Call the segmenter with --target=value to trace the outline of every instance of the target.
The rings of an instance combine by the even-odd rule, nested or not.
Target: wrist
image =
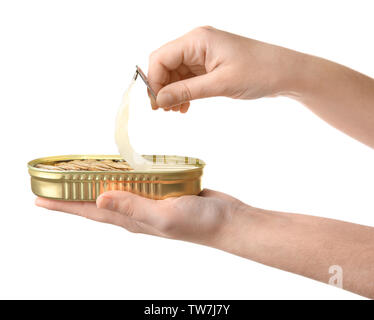
[[[263,217],[265,210],[258,209],[247,205],[242,203],[228,213],[220,231],[212,241],[208,245],[215,248],[238,255],[243,256],[243,253],[248,251],[243,247],[251,244],[250,238],[255,234],[255,229],[262,224]]]
[[[313,74],[316,69],[316,57],[288,49],[284,49],[284,51],[281,55],[279,63],[280,64],[279,73],[276,89],[276,96],[283,96],[299,100],[308,93],[310,85],[310,79],[313,78]]]
[[[283,231],[293,226],[293,219],[291,214],[265,210],[248,206],[243,204],[234,212],[228,220],[220,235],[211,246],[224,251],[255,261],[269,265],[273,264],[273,257],[279,253],[281,248],[287,246],[288,240],[284,235]]]

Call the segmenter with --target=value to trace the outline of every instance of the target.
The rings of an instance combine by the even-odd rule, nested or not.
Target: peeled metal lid
[[[148,160],[153,162],[151,171],[169,171],[171,172],[188,170],[200,168],[204,168],[205,164],[202,160],[196,158],[188,157],[175,156],[159,155],[154,155],[150,156],[143,156]]]

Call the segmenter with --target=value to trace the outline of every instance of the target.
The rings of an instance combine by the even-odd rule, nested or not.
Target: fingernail
[[[114,201],[111,199],[103,196],[98,198],[97,205],[98,208],[103,208],[109,210],[114,210]]]
[[[40,198],[36,198],[35,201],[35,205],[40,207],[41,205],[42,207],[42,200]]]
[[[48,204],[49,200],[44,198],[37,197],[35,200],[35,205],[39,207],[44,207]]]

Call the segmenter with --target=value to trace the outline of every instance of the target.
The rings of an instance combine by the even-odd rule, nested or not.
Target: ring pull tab
[[[156,95],[150,85],[147,77],[138,65],[136,65],[136,71],[134,75],[133,79],[135,82],[138,76],[139,75],[147,87],[154,100],[156,101]]]

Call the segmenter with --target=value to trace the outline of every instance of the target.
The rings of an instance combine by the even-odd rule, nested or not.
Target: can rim
[[[123,158],[119,155],[104,155],[92,154],[82,155],[74,154],[72,155],[64,155],[43,157],[37,158],[28,162],[27,165],[29,170],[32,171],[47,173],[49,172],[52,173],[67,174],[72,173],[80,174],[84,173],[95,174],[107,174],[111,173],[116,174],[148,174],[152,173],[157,174],[174,174],[176,171],[164,170],[151,171],[143,170],[133,170],[120,172],[107,170],[108,171],[93,171],[71,170],[62,171],[58,170],[52,170],[40,168],[36,168],[35,165],[42,162],[47,160],[54,161],[64,161],[80,159],[107,159],[120,160]],[[173,155],[142,155],[145,157],[152,158],[149,160],[159,157],[164,157],[180,159],[185,159],[185,163],[182,163],[186,166],[186,170],[178,170],[178,172],[188,173],[189,172],[199,171],[203,169],[206,165],[204,161],[200,159],[192,157]],[[188,168],[188,164],[194,167],[192,168]],[[189,161],[195,161],[195,163],[189,163]]]

